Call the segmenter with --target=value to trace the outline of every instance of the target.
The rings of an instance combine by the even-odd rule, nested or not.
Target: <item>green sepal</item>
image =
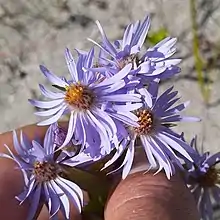
[[[62,90],[60,91],[66,92],[66,88],[58,86],[59,85],[51,85],[57,89]]]
[[[155,45],[159,42],[165,38],[169,36],[169,35],[168,31],[164,28],[163,27],[161,28],[160,29],[156,31],[150,32],[149,33],[146,39],[146,43],[149,43],[151,45]]]
[[[168,127],[168,128],[177,126],[177,124],[171,123],[163,123],[163,126]]]

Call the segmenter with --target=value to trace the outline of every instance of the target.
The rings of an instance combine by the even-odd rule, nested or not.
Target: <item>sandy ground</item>
[[[63,54],[66,46],[73,50],[74,48],[83,49],[88,49],[92,44],[86,40],[87,36],[98,41],[99,34],[94,22],[97,18],[101,22],[110,39],[115,39],[120,38],[125,26],[130,22],[139,19],[143,19],[146,14],[150,14],[152,18],[151,30],[157,30],[161,27],[166,27],[172,37],[178,37],[178,52],[176,56],[184,58],[181,65],[182,69],[180,76],[168,81],[164,82],[161,89],[163,90],[169,86],[174,84],[175,88],[179,91],[183,101],[190,100],[191,104],[185,114],[200,117],[203,121],[195,123],[185,123],[178,127],[178,131],[185,131],[189,141],[196,133],[198,135],[200,142],[203,140],[205,150],[209,149],[214,152],[219,151],[220,139],[220,129],[219,125],[220,119],[220,92],[219,88],[220,84],[220,72],[217,67],[207,72],[213,81],[211,84],[211,90],[210,103],[209,107],[205,107],[197,81],[192,54],[192,43],[191,24],[189,10],[189,4],[187,0],[140,0],[136,1],[130,0],[73,0],[69,1],[65,0],[33,0],[29,1],[25,0],[0,0],[0,116],[1,114],[0,133],[17,127],[36,122],[40,120],[32,114],[35,110],[27,101],[28,98],[38,98],[42,99],[38,87],[39,83],[48,84],[38,68],[39,64],[44,64],[55,73],[59,75],[66,75],[68,73]],[[220,34],[220,9],[218,9],[219,0],[211,1],[200,0],[198,21],[200,25],[200,31],[205,38],[210,42],[218,42]],[[209,46],[200,45],[205,49],[205,56],[210,56]]]

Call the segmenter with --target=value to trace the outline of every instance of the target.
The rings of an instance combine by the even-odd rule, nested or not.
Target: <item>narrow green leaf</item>
[[[62,91],[66,92],[66,88],[58,86],[59,85],[51,85],[57,89],[58,89]]]

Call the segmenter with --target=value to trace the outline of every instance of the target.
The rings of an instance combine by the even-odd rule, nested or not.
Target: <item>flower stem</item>
[[[197,75],[198,81],[201,91],[203,97],[206,104],[208,104],[210,94],[208,86],[206,84],[203,73],[203,68],[204,64],[200,53],[199,46],[198,26],[196,21],[197,15],[196,4],[196,0],[190,0],[190,11],[192,24],[193,42],[193,53]]]

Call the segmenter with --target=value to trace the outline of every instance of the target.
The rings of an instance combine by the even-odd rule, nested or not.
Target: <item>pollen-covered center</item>
[[[34,167],[33,174],[34,174],[37,181],[41,183],[42,182],[46,182],[52,180],[54,180],[61,172],[60,168],[55,164],[46,162],[40,162],[38,161],[34,163]]]
[[[92,91],[87,87],[80,84],[72,84],[66,88],[65,101],[70,105],[74,107],[79,109],[86,110],[90,108],[93,104],[95,99],[95,97]]]
[[[211,187],[215,185],[215,184],[219,184],[220,182],[220,170],[213,167],[210,167],[207,172],[207,173],[202,176],[198,179],[198,183],[199,182],[201,186],[206,187]]]
[[[154,120],[152,112],[148,109],[144,109],[144,110],[137,111],[136,114],[138,118],[138,124],[141,126],[134,128],[135,132],[139,135],[148,134],[153,130]]]
[[[132,54],[132,55],[126,57],[118,61],[120,62],[118,64],[120,69],[123,69],[126,65],[130,63],[132,64],[132,68],[134,68],[134,64],[138,62],[138,58],[136,54]]]

